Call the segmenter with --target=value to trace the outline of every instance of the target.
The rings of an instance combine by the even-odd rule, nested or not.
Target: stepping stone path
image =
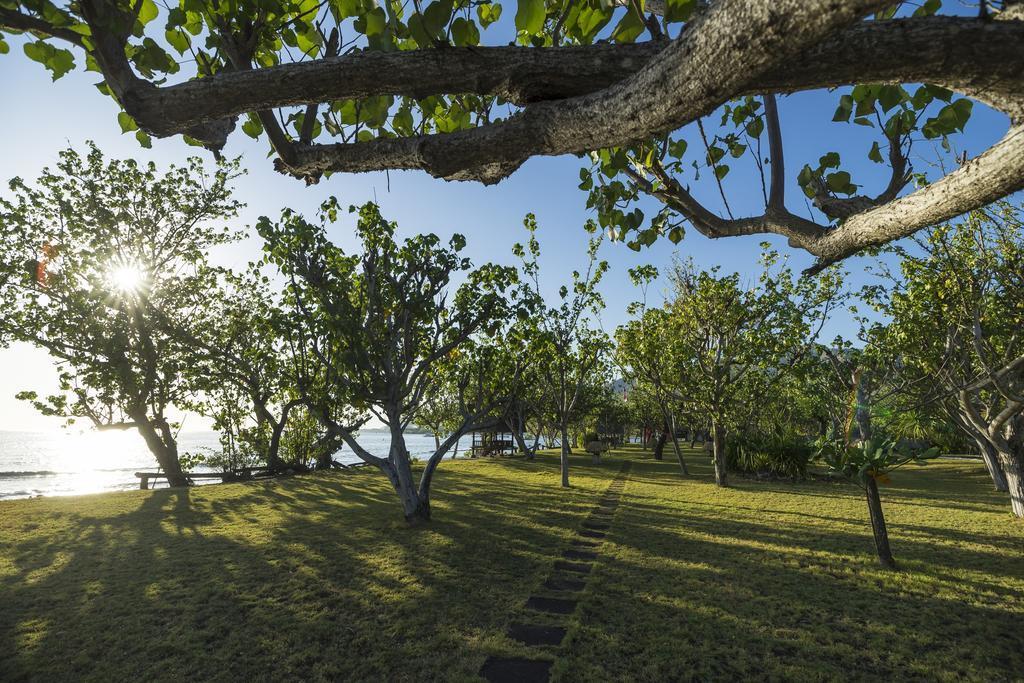
[[[626,461],[589,518],[582,523],[582,529],[577,532],[580,538],[573,540],[571,548],[563,552],[561,558],[554,562],[554,572],[542,585],[546,591],[558,593],[559,597],[537,595],[528,597],[526,608],[548,615],[567,615],[574,612],[578,601],[574,596],[584,589],[585,581],[593,566],[592,562],[598,558],[600,545],[609,528],[621,493],[629,473],[631,462]],[[549,679],[553,659],[488,657],[479,674],[490,683],[546,683]],[[516,623],[509,626],[509,637],[530,647],[553,648],[560,646],[568,630],[563,626],[522,623]]]

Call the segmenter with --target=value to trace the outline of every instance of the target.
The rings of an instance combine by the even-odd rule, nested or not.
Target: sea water
[[[92,430],[56,429],[46,432],[0,431],[0,499],[23,498],[39,496],[75,495],[137,488],[140,482],[133,474],[138,471],[157,471],[157,462],[136,431],[100,432]],[[218,435],[212,432],[185,432],[178,436],[179,452],[197,452],[218,447]],[[361,446],[374,455],[387,456],[391,436],[387,431],[363,430],[356,439]],[[406,444],[413,458],[426,458],[434,452],[434,437],[428,434],[410,433],[406,435]],[[333,456],[336,461],[347,464],[360,460],[345,446]],[[458,450],[459,455],[465,452],[470,438],[465,437]],[[200,479],[198,483],[217,483],[216,479]],[[166,486],[165,480],[155,480],[157,486]],[[200,466],[196,471],[214,471]]]

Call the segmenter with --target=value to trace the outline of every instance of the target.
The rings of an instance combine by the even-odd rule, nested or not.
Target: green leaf
[[[136,139],[143,148],[150,149],[152,146],[152,141],[149,135],[142,130],[138,130],[135,135]]]
[[[646,27],[643,21],[636,12],[630,9],[624,15],[613,31],[611,38],[614,41],[620,43],[632,43],[642,34]]]
[[[139,129],[135,120],[127,113],[123,111],[118,113],[117,118],[122,134]]]
[[[761,117],[757,117],[748,123],[745,128],[747,134],[754,138],[759,138],[764,129],[764,122]]]
[[[853,110],[853,100],[852,95],[841,95],[840,103],[835,112],[832,120],[836,122],[844,122],[849,120]]]
[[[258,139],[263,132],[263,128],[261,123],[257,117],[250,115],[241,126],[244,133],[248,136],[254,139]]]
[[[454,20],[451,27],[452,38],[456,46],[462,47],[467,46],[471,47],[479,45],[480,39],[480,34],[478,29],[473,21],[459,17]]]
[[[851,177],[849,173],[844,171],[837,172],[828,174],[826,181],[827,186],[834,192],[846,194],[853,194],[856,190],[856,186],[852,185],[851,181]]]
[[[175,29],[165,31],[165,38],[170,45],[180,54],[184,54],[189,49],[191,42],[187,34],[181,31]]]
[[[715,173],[716,177],[720,180],[724,178],[729,172],[730,168],[726,165],[719,165],[715,167]]]
[[[9,51],[9,45],[2,39],[0,39],[0,54],[7,54]]]
[[[543,27],[546,17],[546,9],[544,0],[518,0],[518,6],[515,18],[515,25],[517,30],[529,34],[539,34]]]
[[[485,3],[477,6],[477,15],[482,27],[486,28],[493,23],[498,21],[502,12],[502,5],[494,3]]]
[[[668,154],[672,157],[678,159],[682,158],[687,148],[687,141],[681,138],[676,140],[670,140],[668,144]]]
[[[142,0],[142,4],[138,14],[138,21],[144,26],[157,18],[159,12],[154,0]]]
[[[684,22],[689,20],[697,6],[697,0],[667,0],[666,4],[665,19],[666,22]]]
[[[878,163],[883,163],[883,158],[882,158],[879,145],[877,141],[875,141],[872,146],[871,150],[869,151],[868,158],[872,161]]]

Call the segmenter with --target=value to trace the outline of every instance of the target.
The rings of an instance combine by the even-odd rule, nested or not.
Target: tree
[[[672,336],[668,312],[664,309],[647,307],[646,296],[649,285],[659,274],[651,265],[630,269],[631,281],[642,289],[643,301],[631,303],[627,312],[638,317],[615,330],[617,363],[625,375],[649,388],[661,414],[661,436],[656,446],[655,459],[661,459],[666,436],[670,436],[681,472],[685,477],[689,473],[679,445],[676,427],[676,411],[672,408],[679,404],[685,388],[679,384],[682,379],[681,360]]]
[[[461,422],[426,461],[417,487],[414,481],[404,432],[437,384],[436,365],[472,350],[474,334],[497,331],[512,307],[508,293],[515,280],[515,269],[488,265],[471,271],[470,260],[459,255],[466,241],[458,234],[444,247],[436,235],[419,235],[399,244],[394,240],[395,224],[385,220],[373,203],[349,210],[358,213],[357,233],[364,247],[361,255],[348,255],[326,238],[326,228],[337,219],[338,203],[333,198],[322,205],[314,225],[287,208],[278,223],[263,216],[256,227],[266,242],[266,256],[288,279],[287,299],[292,309],[288,340],[295,346],[296,378],[304,402],[332,437],[340,438],[361,460],[381,469],[397,492],[409,524],[430,520],[430,489],[433,475],[444,454],[482,417],[490,413],[504,399],[470,387],[480,364],[469,362],[458,384]],[[373,415],[390,429],[391,446],[386,457],[371,454],[358,443],[356,432]],[[466,277],[449,302],[448,291],[453,273]]]
[[[806,278],[794,281],[791,271],[783,265],[775,274],[771,270],[778,259],[774,252],[766,252],[763,259],[764,269],[756,286],[743,287],[738,274],[720,276],[717,269],[698,272],[691,263],[677,263],[673,276],[675,293],[667,305],[674,350],[678,355],[686,401],[694,412],[705,416],[711,427],[716,484],[727,486],[725,443],[728,429],[738,423],[742,409],[755,403],[750,397],[764,395],[805,355],[828,315],[842,280],[832,271],[818,279]]]
[[[236,163],[224,163],[210,176],[197,158],[161,173],[153,164],[141,166],[134,161],[106,160],[94,145],[84,158],[71,148],[61,152],[56,171],[45,169],[34,187],[17,178],[10,182],[10,197],[0,199],[0,305],[6,313],[0,319],[1,335],[46,349],[60,367],[60,394],[41,399],[32,391],[21,394],[45,414],[87,419],[99,429],[137,429],[174,487],[188,483],[178,458],[175,428],[167,415],[170,407],[183,404],[196,389],[195,367],[202,361],[198,350],[166,331],[164,320],[186,328],[205,304],[214,275],[207,263],[207,251],[235,238],[216,222],[235,216],[240,205],[230,197],[229,183],[237,174]]]
[[[351,3],[340,1],[210,3],[185,0],[164,7],[149,0],[84,0],[61,8],[47,0],[7,0],[0,8],[0,35],[26,34],[24,52],[59,78],[79,61],[102,76],[101,90],[121,104],[120,125],[148,145],[149,136],[180,136],[218,151],[240,121],[243,133],[269,142],[280,172],[312,182],[330,173],[419,168],[437,177],[493,183],[505,178],[531,157],[592,152],[609,182],[594,181],[602,220],[621,238],[648,244],[662,234],[677,240],[686,222],[712,238],[775,232],[828,263],[987,204],[1024,187],[1024,102],[1021,77],[1024,6],[1017,0],[981,1],[976,17],[936,16],[942,2],[915,4],[885,0],[742,0],[661,2],[517,0],[515,15],[495,2]],[[829,120],[878,125],[879,137],[868,152],[880,176],[855,183],[833,151],[824,150],[817,168],[805,167],[795,179],[801,190],[816,201],[820,216],[802,219],[787,209],[783,189],[787,180],[775,94],[855,85],[819,114]],[[911,173],[909,148],[916,138],[943,140],[963,131],[975,101],[1004,112],[1010,129],[996,146],[940,179],[901,197]],[[715,190],[730,168],[725,157],[745,158],[764,174],[765,213],[751,219],[717,215],[697,200],[679,166],[686,138],[668,135],[696,123],[701,138],[705,189]],[[651,221],[616,204],[632,204],[642,192],[665,206]],[[704,135],[703,119],[722,114],[734,129]],[[869,180],[883,188],[875,195],[855,194]],[[513,23],[517,44],[504,45]],[[901,83],[926,84],[908,91]]]
[[[896,569],[896,564],[892,555],[877,483],[888,483],[890,473],[908,463],[923,465],[939,454],[936,448],[921,452],[902,451],[892,442],[868,438],[857,445],[850,444],[848,437],[843,443],[829,441],[824,444],[820,452],[832,474],[844,477],[856,483],[865,491],[876,549],[880,563],[887,569]]]
[[[559,289],[560,304],[548,307],[542,295],[539,264],[540,248],[536,235],[537,225],[534,215],[529,214],[523,223],[530,234],[526,246],[517,243],[512,252],[522,260],[523,301],[529,301],[533,324],[526,332],[529,342],[529,360],[538,375],[543,411],[552,416],[561,441],[560,469],[562,487],[569,487],[569,456],[571,452],[569,426],[578,414],[587,384],[597,376],[603,376],[603,361],[611,346],[606,335],[590,326],[589,315],[598,313],[605,306],[597,287],[608,267],[607,261],[596,261],[601,238],[591,238],[588,249],[588,264],[586,272],[572,271],[572,287],[564,285]],[[588,229],[592,234],[597,227],[590,223]]]
[[[303,403],[292,369],[291,350],[282,331],[284,313],[270,289],[270,281],[254,263],[245,274],[221,272],[222,285],[211,290],[210,304],[204,308],[202,320],[194,320],[194,333],[190,334],[168,321],[168,332],[183,334],[185,342],[206,355],[206,368],[202,381],[206,392],[214,397],[214,413],[225,414],[225,402],[231,403],[229,414],[234,415],[251,415],[256,425],[251,436],[259,435],[261,443],[252,445],[261,455],[271,472],[281,472],[287,468],[280,455],[282,439],[290,414]],[[242,398],[250,405],[248,411],[229,397]],[[196,407],[202,413],[204,407],[201,401]],[[238,390],[226,391],[225,384]]]
[[[871,289],[869,299],[893,320],[885,335],[885,342],[902,361],[899,371],[910,378],[915,399],[922,404],[937,402],[963,431],[975,440],[997,488],[1009,490],[1013,514],[1024,518],[1024,342],[1021,338],[1021,322],[1024,318],[1024,279],[1020,266],[1024,252],[1024,220],[1019,206],[1003,202],[987,210],[972,213],[959,223],[940,226],[914,240],[912,248],[899,248],[900,273],[887,273],[888,286]]]

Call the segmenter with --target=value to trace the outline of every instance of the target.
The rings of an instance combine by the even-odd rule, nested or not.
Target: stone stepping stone
[[[553,614],[570,614],[576,609],[577,601],[573,599],[563,598],[556,598],[537,596],[532,596],[527,599],[526,607],[532,609]]]
[[[571,545],[578,548],[596,548],[600,546],[600,543],[595,541],[590,541],[577,539],[572,541]]]
[[[597,559],[597,553],[592,551],[571,549],[565,551],[562,555],[563,558],[569,560],[592,561]]]
[[[579,536],[587,538],[603,539],[607,534],[601,531],[597,531],[586,529],[584,529],[578,532]]]
[[[610,528],[609,524],[604,522],[584,521],[582,525],[585,529],[595,530],[600,531],[604,531]]]
[[[581,591],[585,586],[585,581],[581,580],[555,576],[548,579],[543,585],[544,589],[555,591]]]
[[[490,657],[485,661],[480,673],[481,677],[492,683],[545,683],[549,680],[551,667],[554,662],[542,660],[531,660],[523,658]]]
[[[586,574],[590,572],[593,565],[584,563],[559,560],[555,562],[554,568],[557,570],[567,571]]]
[[[553,645],[558,646],[565,637],[567,631],[565,627],[525,624],[512,624],[509,629],[509,636],[513,639],[530,646]]]

